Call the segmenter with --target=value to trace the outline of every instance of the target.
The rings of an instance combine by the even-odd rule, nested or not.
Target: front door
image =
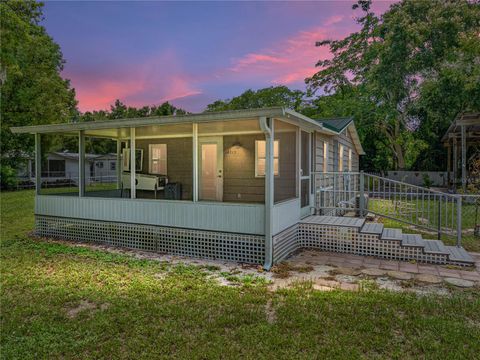
[[[223,137],[209,137],[207,138],[199,138],[199,162],[199,200],[218,201],[222,201],[223,197]]]

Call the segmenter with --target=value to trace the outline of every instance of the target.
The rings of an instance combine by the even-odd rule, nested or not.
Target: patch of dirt
[[[267,322],[270,324],[272,324],[276,322],[277,318],[276,312],[273,306],[272,301],[273,300],[269,299],[266,304],[265,307],[265,311]]]
[[[304,264],[306,265],[294,265],[288,262],[281,262],[271,268],[271,272],[275,275],[272,276],[275,278],[287,278],[291,276],[291,272],[306,273],[308,273],[314,271],[314,267],[310,265]]]
[[[107,309],[111,305],[107,303],[104,303],[99,305],[91,301],[87,300],[81,300],[79,304],[73,307],[70,307],[66,309],[66,313],[68,318],[72,319],[76,317],[81,313],[87,311],[94,311],[98,309],[102,310],[102,311]]]

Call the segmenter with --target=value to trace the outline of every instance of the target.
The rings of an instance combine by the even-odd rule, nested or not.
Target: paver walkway
[[[330,265],[338,267],[369,269],[380,269],[390,271],[398,271],[415,274],[427,274],[434,275],[446,278],[458,278],[475,282],[480,284],[480,253],[471,253],[475,260],[475,267],[464,268],[439,265],[434,265],[422,263],[413,263],[401,261],[385,260],[372,257],[348,254],[323,252],[314,250],[305,250],[287,259],[287,262],[298,266],[306,265],[310,265],[314,267],[320,265]]]

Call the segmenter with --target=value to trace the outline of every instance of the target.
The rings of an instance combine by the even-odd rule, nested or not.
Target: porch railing
[[[439,239],[442,235],[456,236],[456,242],[459,247],[462,239],[462,229],[475,232],[479,231],[479,212],[480,196],[465,196],[447,193],[361,172],[334,172],[322,173],[318,172],[313,174],[313,178],[315,189],[315,206],[318,214],[343,216],[348,214],[363,217],[370,213],[432,232],[436,233]],[[471,219],[464,219],[465,212],[472,215]]]

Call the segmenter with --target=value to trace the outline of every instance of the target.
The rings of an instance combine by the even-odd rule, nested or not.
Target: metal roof
[[[330,130],[323,128],[322,124],[295,111],[281,107],[274,107],[270,108],[238,110],[221,112],[209,112],[194,114],[163,116],[118,119],[87,122],[66,123],[17,127],[11,127],[12,133],[53,133],[70,132],[82,130],[88,130],[120,128],[139,127],[143,126],[169,124],[196,123],[248,119],[252,119],[264,116],[291,121],[314,130],[325,132],[329,133]]]
[[[341,118],[317,119],[318,123],[319,122],[325,127],[334,131],[339,132],[343,131],[353,120],[353,118],[351,117],[343,117]]]
[[[324,128],[331,130],[337,133],[341,133],[343,131],[348,128],[351,137],[357,151],[361,155],[365,155],[365,153],[360,140],[356,127],[354,123],[353,117],[341,117],[337,118],[325,118],[315,119],[320,123],[321,123]]]
[[[480,137],[480,113],[476,112],[469,113],[462,113],[458,115],[449,127],[442,139],[443,142],[448,142],[450,138],[455,138],[459,139],[461,135],[461,126],[465,126],[465,130],[467,137],[471,140],[476,139],[474,140],[479,141]]]

